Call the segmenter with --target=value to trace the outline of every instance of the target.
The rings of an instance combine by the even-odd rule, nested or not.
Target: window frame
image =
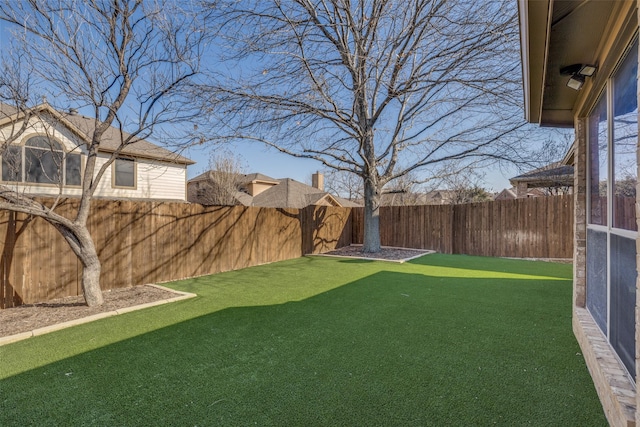
[[[25,137],[18,143],[9,145],[6,149],[13,149],[19,153],[20,163],[20,171],[18,180],[5,180],[3,176],[4,170],[5,155],[0,155],[0,182],[11,185],[34,186],[57,188],[82,188],[82,183],[84,175],[85,161],[85,157],[79,149],[67,150],[66,145],[56,138],[44,133],[35,133]],[[40,182],[27,180],[27,150],[40,150],[46,153],[55,151],[56,152],[62,153],[62,164],[59,170],[59,182]],[[70,155],[79,157],[79,172],[80,184],[67,184],[67,157]],[[58,150],[48,150],[42,147],[27,145],[30,140],[36,138],[45,138],[50,139],[61,148]]]
[[[586,241],[587,257],[591,247],[589,235],[590,231],[606,233],[605,284],[606,290],[606,327],[602,329],[607,341],[617,354],[615,340],[620,338],[620,324],[616,322],[617,329],[613,330],[613,315],[612,311],[614,292],[619,296],[620,284],[616,282],[614,291],[614,280],[612,276],[620,268],[617,263],[620,258],[613,255],[614,248],[612,244],[613,240],[620,237],[636,242],[640,235],[639,231],[614,227],[614,220],[615,186],[613,181],[615,164],[615,121],[614,90],[616,77],[623,64],[631,54],[635,55],[638,62],[638,34],[636,33],[622,52],[611,72],[603,81],[603,88],[592,98],[593,102],[585,117],[587,122],[586,131],[586,179],[587,183],[586,200],[586,225],[587,237]],[[606,100],[606,107],[607,169],[604,175],[601,170],[599,175],[607,178],[607,192],[606,221],[603,225],[591,223],[592,203],[592,171],[591,117],[597,114],[602,99]],[[631,380],[635,385],[635,374],[625,365],[626,370]],[[589,310],[589,276],[587,272],[587,297],[586,306]]]
[[[126,156],[117,156],[113,161],[111,165],[111,184],[113,189],[118,189],[137,190],[137,180],[138,182],[137,166],[138,162],[135,158]],[[119,161],[131,162],[133,169],[133,186],[123,185],[117,185],[117,172],[118,174],[117,166]]]
[[[41,135],[33,136],[25,140],[22,147],[23,153],[22,157],[23,161],[23,182],[33,185],[47,185],[60,186],[64,181],[64,175],[62,171],[64,168],[64,151],[58,141]],[[38,144],[28,145],[30,141],[41,139],[50,139],[52,142],[49,147]],[[40,181],[43,176],[46,180]],[[40,173],[32,173],[34,170]]]

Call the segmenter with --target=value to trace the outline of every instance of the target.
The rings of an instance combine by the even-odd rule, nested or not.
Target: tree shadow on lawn
[[[305,300],[276,305],[224,309],[52,363],[0,381],[0,425],[455,425],[607,425],[571,328],[571,282],[520,280],[516,287],[513,279],[473,279],[443,278],[383,271]],[[88,330],[74,335],[89,340],[92,332],[126,323],[125,315],[84,326]],[[27,352],[48,351],[36,337],[17,350]],[[156,309],[147,316],[162,316],[163,310]],[[59,339],[72,330],[57,332]]]

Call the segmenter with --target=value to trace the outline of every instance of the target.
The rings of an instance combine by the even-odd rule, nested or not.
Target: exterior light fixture
[[[567,86],[575,90],[580,90],[585,82],[585,77],[592,77],[597,70],[597,66],[593,65],[585,64],[572,64],[561,69],[560,72],[561,75],[566,75],[570,76],[570,77],[567,83]]]
[[[580,90],[583,85],[585,82],[585,77],[577,74],[576,75],[572,75],[569,79],[567,83],[567,86],[575,90]]]

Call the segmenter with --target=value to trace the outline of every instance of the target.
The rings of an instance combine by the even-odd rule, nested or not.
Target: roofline
[[[87,135],[71,122],[61,113],[46,102],[28,109],[35,111],[46,111],[50,113],[54,116],[79,137],[87,143],[91,142]],[[184,158],[186,160],[172,159],[161,159],[157,157],[147,156],[143,154],[128,154],[132,157],[145,159],[149,160],[164,161],[168,163],[173,163],[189,165],[195,164],[196,162],[190,159]],[[25,111],[19,111],[0,120],[0,126],[4,125],[25,116]],[[98,152],[109,153],[113,154],[116,150],[105,149],[98,144]],[[141,142],[145,139],[135,137]]]
[[[515,186],[512,182],[530,182],[545,181],[554,180],[558,181],[568,179],[573,180],[574,174],[559,174],[557,175],[552,175],[545,177],[525,177],[519,178],[517,177],[509,179],[510,183]]]
[[[540,0],[532,2],[527,0],[518,0],[518,7],[520,31],[521,57],[525,111],[525,118],[528,122],[541,124],[544,83],[546,72],[549,43],[551,19],[553,0]],[[538,21],[544,20],[544,26],[539,25],[533,26],[533,35],[531,31],[532,27],[529,23],[533,20]],[[531,49],[532,45],[539,48],[532,53]]]
[[[572,166],[574,165],[575,159],[574,160],[575,152],[575,140],[574,142],[569,149],[563,158],[560,163],[563,165]]]
[[[276,185],[280,183],[279,181],[274,181],[259,179],[255,179],[250,181],[247,183],[252,183],[254,184],[259,183],[268,184],[272,184]]]
[[[343,207],[343,205],[334,197],[330,193],[326,193],[324,196],[319,199],[319,200],[328,199],[326,198],[331,198],[335,203],[339,207]]]
[[[143,154],[137,153],[133,154],[129,153],[122,153],[118,154],[126,157],[128,156],[142,159],[158,161],[168,163],[191,165],[196,164],[196,162],[192,160],[182,156],[185,160],[166,158],[162,158],[147,156]],[[98,152],[111,154],[115,153],[115,150],[105,149],[99,146]],[[180,156],[179,154],[171,152],[176,156]]]
[[[518,0],[517,4],[520,29],[521,68],[522,78],[522,85],[524,101],[525,106],[524,111],[525,120],[530,123],[530,110],[529,112],[530,102],[529,75],[528,69],[529,63],[528,38],[528,27],[526,24],[528,14],[526,8],[526,0]],[[527,31],[523,31],[526,27]]]
[[[85,141],[89,142],[88,138],[74,125],[62,116],[62,114],[56,110],[47,103],[43,103],[27,109],[30,111],[43,111],[45,110],[53,115],[60,120],[75,133]],[[0,120],[0,126],[4,125],[23,118],[26,114],[25,110],[18,110],[17,112]]]

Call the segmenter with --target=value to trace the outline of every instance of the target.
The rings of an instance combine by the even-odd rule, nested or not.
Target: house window
[[[136,188],[136,165],[135,160],[126,158],[117,158],[114,162],[114,176],[113,181],[115,187]]]
[[[636,40],[614,74],[607,82],[606,88],[588,119],[588,208],[586,277],[587,281],[587,308],[630,374],[635,379],[635,330],[636,272],[636,241],[638,237],[635,210],[637,172],[638,112],[637,94],[638,44]]]
[[[59,185],[64,179],[64,184],[70,186],[81,186],[81,155],[77,153],[66,153],[59,142],[44,136],[36,136],[28,139],[23,146],[9,146],[2,155],[2,180],[6,182],[22,182],[40,184],[52,184]]]
[[[613,156],[612,173],[613,221],[612,227],[627,230],[637,231],[637,224],[635,212],[637,174],[636,149],[638,138],[637,71],[638,67],[637,54],[629,54],[612,80],[613,94]],[[632,49],[637,49],[637,44]]]
[[[37,136],[26,141],[24,150],[25,164],[25,181],[33,183],[55,184],[60,182],[60,173],[62,169],[63,151],[61,147],[57,142],[41,136]]]
[[[74,153],[67,153],[65,160],[65,184],[69,186],[81,186],[81,155]]]
[[[2,180],[10,182],[18,182],[22,181],[22,146],[8,146],[2,157]]]
[[[603,95],[589,119],[589,150],[590,172],[589,179],[590,195],[589,224],[607,225],[607,181],[608,159],[608,133],[607,110],[607,97]]]

